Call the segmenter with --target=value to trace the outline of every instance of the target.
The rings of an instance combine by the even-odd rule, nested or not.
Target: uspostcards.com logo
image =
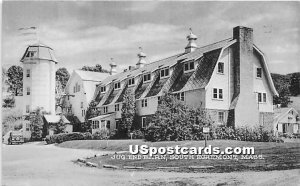
[[[254,152],[254,147],[227,147],[223,150],[222,150],[218,147],[211,147],[213,146],[209,145],[206,147],[181,147],[177,145],[174,147],[150,147],[147,145],[129,145],[129,152],[133,155],[137,155],[137,154],[153,156],[154,155],[234,155],[252,155],[256,152]]]

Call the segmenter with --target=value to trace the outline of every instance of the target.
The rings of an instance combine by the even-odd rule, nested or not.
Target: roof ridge
[[[202,46],[197,48],[196,50],[209,46],[219,43],[220,43],[227,40],[233,39],[231,36],[230,38],[224,39],[213,43]]]

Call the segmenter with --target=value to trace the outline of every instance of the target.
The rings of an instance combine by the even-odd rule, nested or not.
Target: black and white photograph
[[[1,119],[2,123],[1,164],[1,186],[196,186],[300,186],[300,1],[104,1],[64,0],[44,1],[40,0],[24,1],[1,0],[1,40],[2,102]]]

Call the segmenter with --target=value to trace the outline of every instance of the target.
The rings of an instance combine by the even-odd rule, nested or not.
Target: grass
[[[213,166],[216,168],[204,170],[207,172],[225,172],[247,170],[275,170],[300,168],[300,143],[282,143],[260,142],[251,142],[228,140],[215,140],[207,142],[214,147],[218,147],[222,150],[227,147],[254,147],[255,151],[255,154],[260,155],[261,153],[264,159],[240,159],[237,161],[233,159],[229,160],[195,159],[168,160],[162,159],[134,159],[134,160],[126,158],[125,160],[119,159],[112,159],[112,155],[96,157],[88,160],[94,163],[97,163],[101,168],[103,164],[108,164],[117,166],[121,168],[125,166],[131,166],[144,167],[144,170],[155,170],[159,167],[180,167],[175,171],[186,172],[195,171],[188,168],[188,166]],[[182,141],[174,142],[176,141],[166,142],[145,142],[141,140],[89,140],[85,141],[70,141],[59,144],[58,146],[70,148],[89,149],[112,151],[129,151],[129,145],[140,145],[144,144],[155,147],[165,147],[178,145],[183,147],[199,147],[204,146],[204,141]],[[122,155],[128,156],[130,153],[122,153]]]

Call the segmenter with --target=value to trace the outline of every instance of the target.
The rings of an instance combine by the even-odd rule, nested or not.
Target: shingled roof
[[[170,84],[169,80],[171,76],[163,79],[159,78],[153,79],[154,82],[148,82],[144,83],[142,82],[136,85],[135,94],[135,99],[141,99],[145,97],[149,97],[158,95],[164,88],[164,86],[170,86],[168,88],[171,92],[184,91],[201,88],[205,87],[209,81],[218,59],[222,48],[231,45],[237,41],[230,38],[224,40],[205,46],[198,48],[193,52],[189,53],[180,53],[167,58],[150,63],[144,65],[144,67],[126,71],[121,73],[110,76],[105,79],[101,81],[98,87],[105,86],[111,82],[115,82],[122,81],[130,77],[135,77],[148,72],[153,72],[157,70],[161,69],[165,67],[171,67],[175,65],[181,65],[185,62],[193,60],[198,63],[198,67],[194,72],[184,73],[181,67],[172,81],[171,85],[165,85]],[[105,101],[103,105],[111,104],[114,99],[116,103],[121,102],[127,87],[125,86],[121,90],[115,91],[117,90],[112,91]],[[100,96],[96,95],[95,99],[96,97],[99,101]],[[114,98],[114,97],[118,95],[118,98]]]

